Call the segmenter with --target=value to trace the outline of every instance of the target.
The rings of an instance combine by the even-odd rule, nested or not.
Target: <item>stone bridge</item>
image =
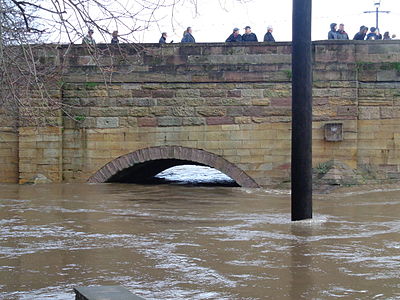
[[[204,165],[218,169],[236,181],[238,185],[247,187],[270,186],[290,181],[291,107],[291,43],[225,44],[166,44],[121,45],[117,47],[98,45],[93,50],[80,45],[56,47],[48,44],[35,47],[38,67],[56,66],[60,86],[51,85],[52,96],[61,104],[48,116],[46,125],[16,124],[4,107],[0,113],[0,182],[25,182],[37,174],[43,174],[54,182],[141,182],[172,166],[184,164]],[[366,179],[395,180],[400,178],[400,41],[322,41],[313,43],[314,59],[313,116],[313,164],[317,170],[333,159],[341,162],[354,170],[363,171]],[[34,103],[38,93],[32,92],[30,101]]]

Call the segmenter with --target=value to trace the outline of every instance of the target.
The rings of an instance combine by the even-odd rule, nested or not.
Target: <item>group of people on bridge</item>
[[[393,35],[390,38],[389,32],[385,32],[383,36],[379,33],[379,29],[374,27],[369,28],[364,25],[360,27],[360,31],[355,34],[353,40],[392,40],[397,36]],[[243,27],[245,31],[242,35],[239,28],[235,27],[233,31],[225,41],[227,43],[250,42],[258,42],[257,34],[253,33],[250,26]],[[328,33],[328,40],[349,40],[349,37],[344,28],[344,24],[339,24],[339,29],[337,29],[337,24],[333,22],[330,26],[330,30]],[[183,34],[181,41],[181,43],[196,43],[194,36],[193,36],[191,27],[187,27]],[[275,42],[275,39],[272,33],[274,28],[270,25],[269,25],[263,39],[264,42]],[[91,28],[81,42],[87,44],[95,44],[95,41],[93,37],[93,31]],[[118,31],[113,31],[112,35],[111,44],[119,44]],[[167,32],[163,32],[159,41],[160,44],[165,44],[167,41]],[[368,30],[371,31],[367,34]],[[173,44],[173,41],[169,42]]]
[[[383,36],[380,33],[378,28],[374,27],[369,28],[363,25],[362,25],[359,32],[358,32],[354,35],[353,40],[391,40],[393,39],[397,36],[395,35],[390,36],[389,32],[385,32]],[[344,25],[343,23],[339,25],[339,29],[337,29],[337,23],[333,23],[329,25],[331,30],[328,33],[328,39],[331,40],[349,40],[349,36],[348,35],[344,29]],[[368,34],[368,30],[370,31]]]
[[[236,27],[233,30],[232,34],[227,38],[225,42],[258,42],[257,35],[251,31],[251,27],[247,25],[244,29],[245,31],[241,36],[240,29]],[[192,34],[192,27],[187,27],[183,34],[181,41],[181,43],[196,43],[194,36]],[[95,39],[94,41],[93,35],[94,31],[91,29],[89,29],[88,34],[83,38],[82,43],[91,45],[95,44]],[[268,26],[266,34],[264,36],[264,41],[275,42],[275,40],[272,34],[273,30],[273,26]],[[112,34],[111,44],[118,44],[119,42],[118,35],[118,31],[114,31]],[[165,44],[168,36],[167,32],[163,32],[159,40],[159,44]],[[173,41],[169,42],[172,43]]]
[[[233,30],[232,35],[231,33],[225,42],[258,42],[257,35],[251,31],[251,27],[249,26],[244,27],[245,32],[242,36],[240,33],[240,29],[236,27]],[[195,43],[195,39],[192,34],[192,29],[193,28],[189,27],[184,31],[181,43]],[[267,32],[264,36],[264,41],[275,42],[275,40],[272,34],[273,30],[273,26],[267,26]],[[166,43],[167,33],[163,32],[161,37],[159,41],[160,45]]]

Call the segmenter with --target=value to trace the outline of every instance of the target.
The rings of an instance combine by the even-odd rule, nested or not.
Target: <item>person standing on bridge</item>
[[[392,40],[392,37],[391,39],[390,35],[388,31],[386,32],[385,32],[383,36],[383,40]]]
[[[381,35],[380,35],[378,30],[376,29],[378,28],[372,27],[370,28],[370,32],[367,36],[366,40],[377,40],[381,39]]]
[[[270,24],[267,28],[267,32],[264,36],[264,42],[275,42],[275,40],[272,34],[273,30],[273,28]]]
[[[360,27],[360,31],[357,33],[355,35],[353,39],[354,40],[364,40],[367,32],[368,32],[368,27],[367,27],[363,25]]]
[[[338,39],[337,30],[337,25],[336,23],[332,23],[330,26],[331,29],[328,33],[328,39],[330,40],[334,40]]]
[[[239,33],[239,28],[234,28],[233,31],[233,33],[227,38],[225,42],[240,42],[242,41],[242,37]]]
[[[118,33],[118,31],[113,31],[112,35],[111,44],[119,44]]]
[[[344,25],[343,23],[339,25],[339,30],[335,33],[337,33],[337,39],[342,40],[349,40],[348,34],[347,34],[344,29]]]
[[[83,44],[91,45],[95,45],[96,44],[94,39],[93,36],[94,31],[91,29],[89,29],[88,34],[83,38],[82,43]]]
[[[167,36],[167,32],[163,32],[161,38],[159,40],[159,44],[165,44],[166,42]]]
[[[192,28],[190,27],[188,27],[184,34],[184,35],[181,41],[183,43],[195,43],[195,39],[192,34]]]
[[[251,32],[251,27],[249,26],[247,26],[243,29],[245,29],[245,33],[242,36],[242,41],[245,42],[258,42],[258,38],[257,38],[256,34],[255,34]]]

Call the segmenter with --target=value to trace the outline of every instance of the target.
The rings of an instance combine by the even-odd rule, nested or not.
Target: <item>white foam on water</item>
[[[213,168],[204,166],[188,165],[183,165],[179,166],[172,167],[156,175],[155,177],[165,179],[169,181],[181,182],[186,183],[207,183],[230,182],[234,181],[230,177],[219,171]]]

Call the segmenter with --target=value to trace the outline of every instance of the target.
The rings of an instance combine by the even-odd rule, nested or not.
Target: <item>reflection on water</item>
[[[286,192],[269,190],[217,187],[151,186],[112,184],[95,185],[75,184],[33,186],[0,185],[0,299],[73,299],[72,287],[94,285],[123,285],[134,293],[148,299],[325,299],[333,298],[358,299],[398,299],[400,295],[400,212],[399,186],[387,191],[354,192],[315,196],[313,221],[290,222],[290,195]]]
[[[230,177],[215,169],[210,167],[204,166],[185,165],[181,165],[170,168],[160,173],[155,176],[156,179],[162,179],[162,182],[169,183],[173,183],[186,185],[209,186],[238,186]]]

